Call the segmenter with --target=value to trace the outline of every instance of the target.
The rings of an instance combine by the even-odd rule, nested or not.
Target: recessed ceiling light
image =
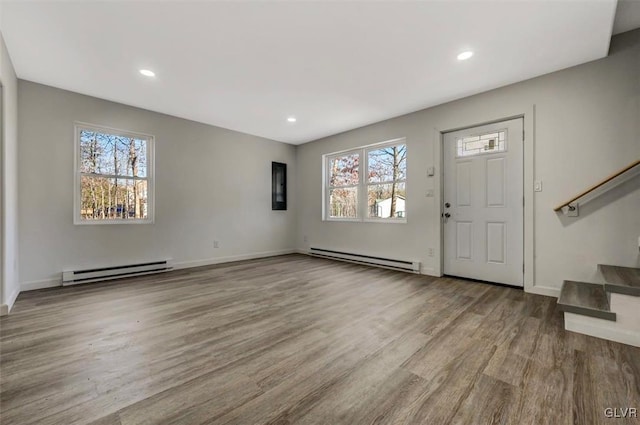
[[[297,121],[296,117],[292,116],[291,116],[287,118],[287,121],[291,123],[295,123]]]
[[[474,53],[471,51],[465,51],[458,54],[457,59],[463,61],[461,60],[466,60],[472,57]]]
[[[140,74],[141,74],[148,77],[155,77],[155,73],[153,71],[146,69],[141,69],[139,70]]]

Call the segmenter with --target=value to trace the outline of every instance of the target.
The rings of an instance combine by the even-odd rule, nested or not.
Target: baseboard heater
[[[160,260],[156,261],[134,264],[97,268],[79,270],[63,271],[63,277],[62,282],[63,286],[102,281],[164,272],[174,269],[173,268],[170,260]]]
[[[416,273],[420,273],[420,262],[392,259],[359,254],[343,252],[325,249],[311,247],[309,251],[309,255],[320,257],[356,263],[391,269]]]

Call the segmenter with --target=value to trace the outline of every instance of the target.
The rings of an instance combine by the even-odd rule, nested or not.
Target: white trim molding
[[[286,250],[268,251],[251,253],[231,256],[209,258],[207,259],[185,261],[172,263],[174,270],[191,268],[245,260],[264,258],[290,254],[297,253],[297,249],[284,249]],[[21,287],[21,291],[29,291],[48,288],[58,287],[62,287],[62,277],[55,279],[48,279],[26,282],[22,282]]]
[[[581,315],[567,312],[564,312],[565,329],[569,331],[575,332],[599,338],[617,342],[624,344],[640,347],[640,332],[621,328],[616,326],[616,322],[612,322],[601,319]]]
[[[105,126],[81,122],[74,122],[74,191],[73,214],[73,221],[75,225],[96,225],[119,224],[153,224],[155,213],[155,137],[152,135],[113,128]],[[81,191],[82,193],[81,181],[83,175],[116,179],[139,180],[147,182],[147,218],[127,219],[83,220],[81,217]],[[127,176],[122,174],[116,175],[81,173],[81,164],[80,133],[85,130],[118,136],[140,139],[146,142],[146,177]]]
[[[297,253],[297,249],[284,249],[286,250],[267,251],[244,254],[221,257],[215,257],[206,259],[177,262],[173,263],[174,269],[182,269],[212,265],[232,262],[255,259],[272,257]]]
[[[0,315],[9,314],[12,309],[15,303],[15,302],[21,291],[19,287],[11,293],[7,299],[7,304],[0,307],[3,311],[5,306],[7,311],[7,312],[3,314],[0,311]]]
[[[387,218],[369,217],[368,192],[369,186],[392,184],[404,184],[406,192],[407,178],[406,172],[403,179],[390,180],[378,182],[369,182],[367,178],[369,166],[369,152],[387,147],[404,146],[405,152],[405,164],[409,162],[406,153],[408,150],[406,136],[385,141],[322,155],[323,172],[322,209],[322,220],[328,222],[355,222],[384,223],[407,224],[406,206],[403,217],[389,217]],[[359,174],[358,183],[332,187],[330,184],[330,174],[329,169],[331,160],[348,154],[357,154],[359,158]],[[351,189],[353,188],[357,189],[356,217],[331,217],[329,213],[330,193],[332,189]]]
[[[546,296],[558,298],[560,294],[560,288],[538,285],[534,285],[529,288],[525,287],[525,291],[529,293]]]
[[[558,289],[535,284],[535,248],[534,231],[535,227],[534,190],[533,186],[535,171],[535,112],[536,106],[532,104],[524,105],[518,108],[512,108],[502,111],[489,110],[487,115],[479,116],[476,120],[462,121],[455,115],[442,120],[433,132],[434,161],[438,161],[440,168],[440,172],[435,174],[435,191],[434,201],[438,207],[438,214],[433,218],[437,221],[436,236],[440,242],[440,248],[435,259],[436,270],[434,275],[442,276],[444,256],[443,251],[444,238],[443,225],[441,218],[442,208],[443,184],[444,180],[443,173],[443,150],[442,146],[444,133],[518,118],[523,118],[524,142],[524,196],[525,200],[524,213],[524,292],[556,297],[560,294]]]
[[[47,279],[34,281],[24,282],[20,284],[21,291],[29,291],[49,288],[58,287],[62,287],[62,278],[56,279]]]

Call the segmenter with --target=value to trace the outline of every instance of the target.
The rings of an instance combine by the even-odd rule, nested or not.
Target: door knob
[[[445,213],[444,216],[445,218],[449,218],[451,216],[450,213]]]
[[[446,202],[448,203],[445,203],[445,207],[448,208],[450,207],[450,203]]]

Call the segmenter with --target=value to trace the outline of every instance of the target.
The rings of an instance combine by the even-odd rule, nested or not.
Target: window
[[[329,203],[328,216],[332,218],[343,218],[354,219],[358,218],[358,214],[357,210],[358,200],[360,156],[360,152],[354,152],[333,157],[329,159],[329,173],[328,191]]]
[[[331,220],[406,222],[406,169],[407,149],[403,138],[392,141],[325,156],[325,184],[324,219]]]
[[[491,153],[502,152],[506,150],[506,130],[496,132],[460,138],[456,140],[457,146],[457,157],[475,156],[475,155]]]
[[[153,136],[82,124],[76,124],[76,190],[74,210],[74,224],[139,223],[149,223],[153,221]]]

